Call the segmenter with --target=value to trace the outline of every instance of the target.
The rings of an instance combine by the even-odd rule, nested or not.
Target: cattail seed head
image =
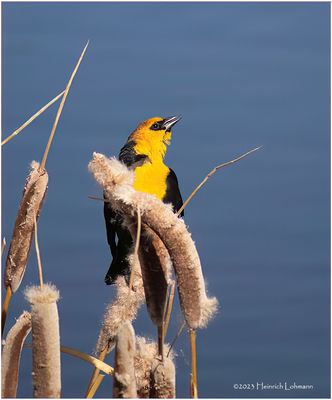
[[[5,287],[10,286],[13,293],[16,292],[20,285],[24,275],[28,259],[34,230],[34,217],[38,218],[42,207],[42,203],[46,193],[48,181],[48,175],[46,170],[39,171],[39,163],[32,162],[31,167],[31,171],[26,181],[21,202],[16,219],[12,238],[8,252],[6,263],[5,278]]]

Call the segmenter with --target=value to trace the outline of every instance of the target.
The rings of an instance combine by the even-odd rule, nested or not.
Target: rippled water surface
[[[211,168],[258,145],[265,145],[259,152],[213,176],[187,209],[185,218],[200,253],[209,292],[220,299],[220,312],[208,328],[198,333],[199,392],[202,397],[328,397],[330,372],[329,270],[330,238],[329,228],[330,70],[330,5],[326,3],[94,3],[3,3],[3,59],[2,126],[5,137],[33,113],[63,89],[84,44],[90,38],[88,51],[74,82],[62,115],[47,165],[50,177],[49,188],[39,224],[40,245],[46,280],[54,282],[62,293],[59,305],[62,344],[88,352],[93,351],[103,311],[113,292],[103,281],[110,259],[105,233],[101,203],[88,199],[88,195],[100,195],[100,190],[88,172],[87,165],[94,150],[115,156],[138,122],[152,116],[182,114],[184,119],[174,128],[172,144],[167,154],[167,163],[177,172],[183,196],[187,196]],[[31,159],[40,160],[56,111],[53,107],[2,149],[2,235],[10,239],[24,182]],[[63,354],[62,359],[63,397],[83,397],[91,370],[88,364]],[[179,397],[188,397],[190,356],[187,334],[177,342],[177,392]],[[23,356],[18,396],[32,396],[30,350],[26,349]],[[144,308],[135,324],[136,333],[153,337],[155,330]],[[12,300],[8,325],[28,306],[21,291]],[[36,256],[33,250],[22,287],[37,282]],[[169,341],[182,321],[176,304],[170,331]],[[105,379],[96,397],[110,397],[111,382]],[[301,385],[313,385],[310,389],[285,390],[285,383]],[[282,389],[262,389],[257,384],[282,384]],[[254,389],[234,389],[234,384],[254,384]]]

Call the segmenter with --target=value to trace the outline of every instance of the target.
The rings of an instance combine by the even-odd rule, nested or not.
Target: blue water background
[[[2,3],[2,132],[5,137],[63,89],[86,41],[90,38],[90,45],[72,87],[61,118],[47,164],[50,179],[48,192],[39,223],[39,236],[45,279],[56,284],[62,294],[59,306],[62,344],[90,353],[94,347],[103,311],[114,290],[102,283],[111,258],[105,235],[101,203],[88,199],[88,195],[102,195],[87,169],[93,150],[115,156],[137,123],[149,117],[182,114],[184,119],[174,128],[172,144],[167,153],[167,162],[176,172],[185,198],[215,164],[229,160],[258,145],[265,146],[259,152],[213,176],[186,209],[186,220],[200,254],[209,292],[220,300],[220,312],[208,328],[198,333],[199,392],[201,397],[329,397],[330,383],[330,269],[330,168],[330,3]],[[2,150],[2,234],[9,242],[29,164],[33,159],[40,160],[56,113],[56,107],[52,107]],[[92,366],[63,354],[62,359],[63,397],[83,397]],[[188,397],[190,356],[187,334],[177,342],[177,397]],[[7,328],[21,312],[29,307],[22,294],[24,287],[38,281],[36,257],[33,249],[21,289],[12,300]],[[31,350],[25,349],[23,356],[18,395],[31,398]],[[310,390],[234,390],[233,384],[262,384],[313,384]],[[137,334],[153,337],[156,331],[143,308],[135,325]],[[182,321],[177,304],[170,329],[170,340]],[[111,397],[111,380],[105,379],[96,397]],[[113,364],[113,354],[107,361]]]

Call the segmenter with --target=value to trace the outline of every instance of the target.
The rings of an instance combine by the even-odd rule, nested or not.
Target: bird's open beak
[[[170,131],[173,125],[175,125],[182,117],[180,114],[179,116],[175,116],[164,119],[162,127],[167,131]]]

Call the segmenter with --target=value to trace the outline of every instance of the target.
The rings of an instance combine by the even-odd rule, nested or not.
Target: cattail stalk
[[[198,398],[197,377],[197,365],[196,344],[196,332],[194,329],[190,329],[189,332],[190,337],[191,355],[191,386],[190,384],[191,390],[191,398]]]
[[[10,330],[7,335],[2,354],[2,368],[1,377],[2,383],[1,398],[16,398],[16,395],[18,383],[19,370],[21,353],[22,348],[25,340],[31,330],[31,315],[27,312],[23,312],[14,325]]]
[[[59,292],[54,286],[44,283],[43,288],[37,287],[30,287],[25,292],[26,297],[31,305],[32,329],[33,382],[34,391],[33,392],[35,398],[60,398],[61,390],[60,353],[60,346],[59,325],[58,312],[56,303],[59,298]]]
[[[104,374],[99,374],[96,378],[93,384],[86,397],[87,398],[93,398],[96,392],[103,380],[105,376]]]
[[[135,334],[131,323],[127,322],[122,325],[122,326],[118,333],[117,338],[115,352],[114,374],[113,389],[113,398],[136,398],[137,396],[136,382],[134,365],[135,349]]]

